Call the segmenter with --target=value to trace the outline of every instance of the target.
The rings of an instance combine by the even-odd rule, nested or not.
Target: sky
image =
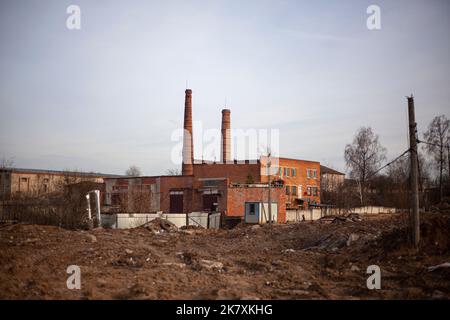
[[[193,119],[205,129],[220,129],[222,107],[230,108],[232,128],[279,130],[280,154],[285,157],[314,160],[345,172],[344,149],[360,126],[370,126],[388,151],[387,158],[393,158],[407,149],[407,95],[414,94],[419,133],[423,132],[434,116],[444,114],[450,118],[450,2],[445,0],[327,1],[205,0],[201,1],[99,0],[0,0],[0,158],[12,158],[16,167],[62,170],[70,169],[121,174],[132,164],[139,166],[145,175],[159,175],[179,166],[171,158],[176,143],[171,139],[174,131],[182,127],[185,84],[193,90]],[[381,12],[381,30],[369,30],[366,25],[368,5],[379,5]],[[67,9],[72,4],[81,8],[81,30],[71,30],[66,27]],[[194,143],[195,158],[203,157],[196,146],[202,138],[196,136]]]

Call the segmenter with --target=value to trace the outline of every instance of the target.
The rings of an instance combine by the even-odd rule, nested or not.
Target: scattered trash
[[[97,237],[96,236],[91,234],[87,234],[87,236],[91,241],[92,242],[97,242]]]
[[[347,246],[350,246],[352,242],[357,241],[359,239],[359,235],[354,233],[350,234],[346,243]]]
[[[203,259],[200,260],[200,265],[205,268],[211,270],[215,269],[219,270],[223,269],[223,265],[221,262],[209,260]]]
[[[438,265],[428,267],[428,271],[432,272],[433,271],[437,270],[438,269],[445,268],[449,268],[450,266],[450,262],[446,262]]]
[[[351,271],[360,271],[360,268],[356,265],[352,265],[351,267]]]
[[[333,215],[325,216],[319,219],[320,222],[323,223],[334,223],[353,222],[357,222],[362,221],[362,220],[359,214],[353,213],[351,213],[346,216],[339,216]]]
[[[166,263],[162,263],[162,265],[167,266],[175,266],[181,268],[185,268],[186,266],[186,264],[184,263],[168,262],[164,262]]]

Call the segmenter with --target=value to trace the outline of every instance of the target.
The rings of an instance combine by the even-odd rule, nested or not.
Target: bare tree
[[[443,174],[445,163],[445,146],[448,142],[449,138],[449,134],[450,122],[445,115],[441,115],[435,117],[429,125],[427,131],[423,135],[426,142],[425,150],[431,155],[435,162],[438,166],[439,174],[439,200],[442,201],[443,195]]]
[[[142,175],[141,169],[135,165],[131,165],[126,171],[125,174],[128,176],[137,177]]]
[[[8,158],[2,157],[0,160],[0,169],[12,168],[14,166],[14,162],[13,158]]]
[[[180,169],[176,168],[172,169],[167,169],[165,173],[166,173],[166,175],[170,176],[174,176],[181,175],[181,173]]]
[[[366,200],[366,191],[371,177],[380,165],[386,158],[386,149],[380,144],[378,135],[374,134],[370,127],[361,127],[354,137],[352,144],[346,144],[344,155],[347,166],[350,170],[350,177],[356,180],[358,185],[360,202],[362,206]]]

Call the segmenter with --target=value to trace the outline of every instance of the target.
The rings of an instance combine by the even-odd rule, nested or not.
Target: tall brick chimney
[[[223,109],[222,112],[222,116],[221,137],[221,161],[222,163],[226,163],[231,161],[231,136],[230,113],[231,113],[229,109]]]
[[[183,160],[182,161],[182,175],[193,175],[193,137],[192,114],[192,89],[186,89],[185,94],[184,124],[183,147],[182,156]]]

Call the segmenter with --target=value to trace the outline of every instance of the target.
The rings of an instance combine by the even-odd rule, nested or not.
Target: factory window
[[[204,180],[203,182],[203,186],[206,187],[214,187],[219,185],[222,181],[222,180],[215,179],[213,180]]]
[[[318,196],[318,188],[317,187],[313,187],[312,190],[313,196]]]
[[[283,175],[283,169],[281,166],[279,169],[279,174],[281,178]]]
[[[22,180],[20,181],[24,183],[28,182],[28,178],[23,177],[19,180]]]
[[[316,179],[317,177],[317,169],[307,169],[307,176],[308,178],[312,178]]]
[[[307,195],[310,196],[318,196],[318,187],[312,186],[308,186],[307,189]]]
[[[293,195],[297,195],[297,186],[292,186],[292,193]]]
[[[290,186],[288,185],[286,185],[286,195],[289,195],[290,193]]]
[[[170,213],[183,213],[183,192],[181,191],[182,192],[171,191],[170,194],[170,207],[169,209]]]
[[[211,212],[216,211],[218,202],[218,196],[215,194],[203,194],[203,210],[207,212]]]
[[[295,177],[296,175],[296,168],[292,168],[292,177]]]

